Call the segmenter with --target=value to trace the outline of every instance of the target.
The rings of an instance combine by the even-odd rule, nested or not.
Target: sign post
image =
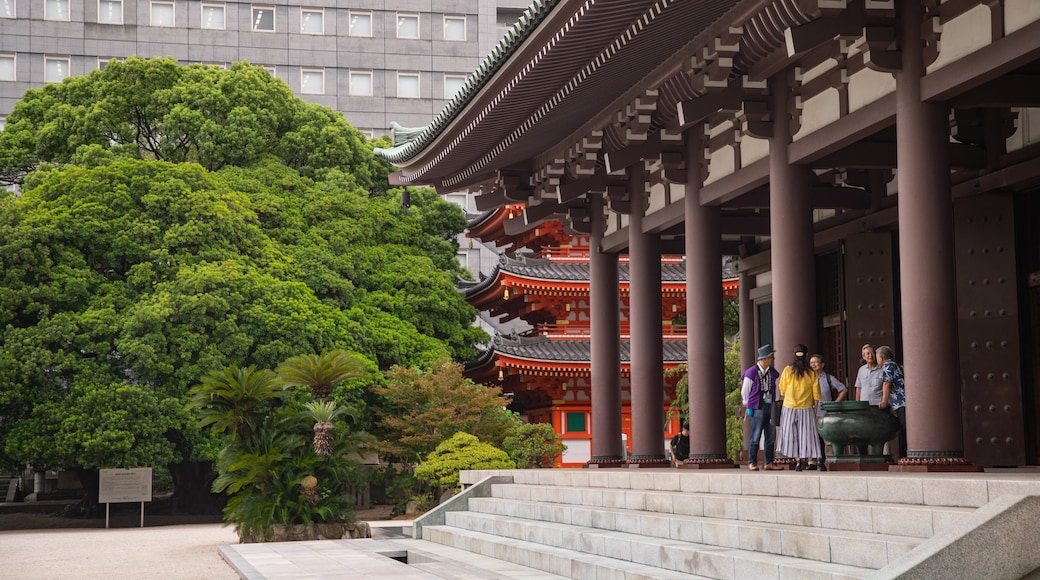
[[[140,527],[144,526],[144,502],[152,501],[152,467],[144,468],[118,469],[100,469],[99,476],[99,502],[106,504],[106,528],[109,528],[109,503],[117,503],[140,502],[141,507]]]

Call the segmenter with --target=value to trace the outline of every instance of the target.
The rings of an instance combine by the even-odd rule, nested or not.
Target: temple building
[[[1030,0],[537,0],[430,125],[395,135],[395,146],[377,153],[399,167],[395,182],[477,192],[478,210],[520,205],[514,232],[537,229],[550,218],[589,238],[590,467],[649,467],[668,464],[661,447],[666,366],[672,344],[663,331],[663,255],[685,255],[687,334],[685,360],[700,378],[690,389],[692,469],[733,467],[726,456],[721,331],[720,256],[738,255],[741,334],[746,344],[773,344],[782,367],[800,342],[827,357],[829,369],[842,378],[855,378],[863,344],[891,346],[906,375],[907,454],[891,470],[950,471],[1040,464],[1040,120],[1040,3]],[[622,445],[622,368],[627,368],[631,417],[630,454]],[[628,264],[627,358],[622,354],[621,265]],[[752,365],[754,348],[744,348],[744,367]]]
[[[512,408],[530,422],[551,424],[568,447],[557,466],[570,467],[582,466],[591,459],[589,268],[589,237],[568,232],[561,221],[550,220],[512,234],[512,224],[523,208],[512,204],[475,216],[469,222],[467,237],[507,249],[492,274],[477,282],[460,282],[468,302],[500,322],[523,320],[525,331],[496,335],[491,345],[479,359],[466,366],[466,375],[480,383],[500,386],[513,397]],[[662,322],[664,346],[665,397],[662,412],[666,412],[675,396],[675,385],[681,375],[672,372],[685,362],[686,341],[685,305],[685,272],[680,255],[662,257]],[[620,326],[622,414],[622,439],[627,443],[632,435],[629,401],[630,368],[627,363],[629,331],[627,318],[629,291],[627,262],[620,265]],[[679,430],[679,418],[671,415],[666,423],[661,447]],[[736,296],[737,279],[725,280],[726,297]]]

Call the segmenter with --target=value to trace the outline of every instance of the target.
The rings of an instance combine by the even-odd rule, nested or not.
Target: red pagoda
[[[470,219],[468,236],[505,250],[493,272],[479,281],[459,284],[469,303],[500,323],[522,319],[524,330],[494,336],[491,346],[465,368],[467,376],[480,383],[498,385],[514,399],[511,408],[531,423],[550,423],[568,448],[556,466],[581,467],[591,459],[591,386],[589,237],[566,231],[560,221],[545,221],[534,227],[511,227],[523,219],[521,206],[505,206]],[[686,362],[686,290],[685,267],[681,256],[665,256],[662,261],[662,319],[665,381],[665,412],[675,396],[676,374],[668,373]],[[622,257],[619,266],[621,319],[620,332],[622,407],[622,436],[629,451],[631,438],[629,344],[629,274],[627,258]],[[662,446],[678,431],[678,420],[672,417],[662,435]],[[736,295],[737,279],[723,282],[725,297]]]

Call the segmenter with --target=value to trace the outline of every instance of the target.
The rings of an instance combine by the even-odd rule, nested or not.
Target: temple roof
[[[570,262],[558,263],[549,259],[535,258],[522,254],[504,254],[499,257],[499,262],[491,274],[477,281],[458,280],[457,287],[468,296],[476,295],[482,291],[495,286],[501,273],[508,273],[530,279],[561,282],[590,282],[590,265],[586,262]],[[684,282],[686,279],[684,263],[661,263],[662,283]],[[618,266],[619,282],[626,282],[630,281],[629,264],[621,262]]]
[[[696,2],[673,0],[536,0],[514,27],[468,79],[466,85],[429,126],[414,129],[394,128],[395,147],[376,150],[376,154],[402,168],[396,179],[402,184],[421,183],[434,185],[443,192],[484,182],[497,171],[548,152],[567,149],[573,141],[568,136],[579,139],[606,124],[614,114],[645,93],[647,86],[659,86],[687,66],[682,56],[694,41],[707,45],[727,30],[721,19],[728,11],[739,12],[738,20],[746,19],[771,0],[700,0]],[[801,12],[792,0],[772,0],[785,6],[784,14]],[[783,35],[769,40],[763,44],[783,46]]]
[[[551,362],[586,363],[591,362],[591,342],[587,340],[551,340],[546,337],[528,337],[497,335],[493,340],[491,350],[485,352],[485,356],[480,357],[481,361],[491,360],[493,352],[524,359]],[[664,363],[685,363],[687,359],[687,341],[663,341]],[[626,363],[631,360],[630,341],[620,341],[621,362]]]

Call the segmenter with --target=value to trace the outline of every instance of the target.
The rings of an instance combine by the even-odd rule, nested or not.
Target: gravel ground
[[[104,518],[96,519],[67,518],[35,513],[1,513],[0,518],[0,575],[4,580],[99,579],[224,580],[238,579],[238,575],[220,556],[217,546],[238,543],[238,538],[232,527],[225,527],[214,516],[145,516],[145,528],[140,528],[140,515],[120,515],[110,517],[110,528],[106,529]],[[388,519],[389,509],[358,511],[358,519],[362,521]]]
[[[15,579],[109,579],[113,578],[134,579],[152,578],[165,579],[238,579],[238,574],[219,556],[218,545],[239,543],[234,530],[221,524],[194,524],[147,527],[125,527],[104,529],[102,519],[102,529],[42,529],[0,532],[0,560],[3,564],[3,577]]]

